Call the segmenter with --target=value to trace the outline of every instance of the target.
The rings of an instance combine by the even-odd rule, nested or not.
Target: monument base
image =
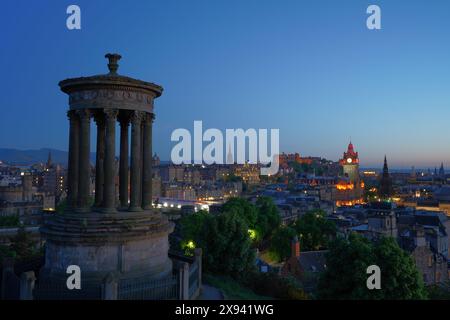
[[[63,290],[71,273],[67,274],[67,268],[74,265],[80,267],[81,283],[86,288],[99,288],[104,284],[106,277],[113,277],[116,281],[128,280],[137,282],[169,278],[172,274],[172,262],[168,256],[169,245],[168,236],[173,230],[173,223],[168,221],[167,217],[150,209],[138,212],[120,211],[115,213],[87,212],[89,213],[67,212],[60,214],[54,214],[41,229],[41,233],[46,240],[45,264],[39,275],[39,283],[42,288],[46,284],[59,287]]]

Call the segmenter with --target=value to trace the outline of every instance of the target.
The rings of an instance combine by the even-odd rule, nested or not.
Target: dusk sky
[[[0,87],[0,148],[37,149],[45,147],[68,150],[68,97],[58,89],[58,81],[67,78],[107,73],[105,53],[116,52],[122,54],[118,73],[163,85],[165,93],[155,101],[154,149],[164,161],[168,159],[173,145],[169,137],[175,128],[193,129],[193,120],[202,120],[204,128],[256,128],[280,128],[280,150],[336,160],[341,157],[351,137],[364,167],[381,167],[385,153],[392,168],[416,166],[433,168],[443,162],[448,170],[450,163],[450,2],[446,0],[424,1],[377,1],[337,0],[323,1],[278,0],[106,1],[1,1],[0,10]],[[366,26],[366,10],[369,4],[379,4],[382,14],[382,30],[368,30]],[[66,9],[71,3],[81,7],[81,30],[67,30],[66,25]],[[92,150],[95,150],[95,134],[92,134]]]

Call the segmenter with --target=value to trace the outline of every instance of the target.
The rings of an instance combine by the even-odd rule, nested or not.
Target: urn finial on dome
[[[109,60],[108,67],[111,75],[112,74],[117,74],[117,71],[119,66],[117,62],[121,59],[121,55],[119,54],[113,53],[109,53],[104,56]]]

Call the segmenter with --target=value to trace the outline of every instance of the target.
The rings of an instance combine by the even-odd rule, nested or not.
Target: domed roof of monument
[[[59,85],[62,91],[66,93],[71,93],[77,91],[101,87],[112,88],[110,89],[127,87],[141,91],[152,92],[157,98],[162,94],[163,88],[159,85],[153,83],[140,80],[118,74],[117,71],[119,66],[117,62],[121,59],[121,55],[109,53],[105,55],[109,62],[108,65],[109,73],[85,77],[70,78],[60,81]]]

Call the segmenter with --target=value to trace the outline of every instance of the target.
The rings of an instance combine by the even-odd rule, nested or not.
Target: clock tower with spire
[[[358,152],[355,151],[352,143],[350,142],[348,146],[347,151],[343,153],[343,157],[338,161],[343,170],[343,177],[341,177],[336,185],[336,189],[334,194],[334,198],[336,202],[336,206],[350,206],[363,203],[364,183],[360,177],[359,170],[359,159]]]
[[[340,164],[343,168],[343,172],[344,176],[348,177],[350,181],[354,183],[358,183],[360,181],[359,170],[359,161],[358,152],[355,152],[354,148],[352,143],[350,142],[349,144],[346,152],[344,152],[343,157],[339,162]]]

